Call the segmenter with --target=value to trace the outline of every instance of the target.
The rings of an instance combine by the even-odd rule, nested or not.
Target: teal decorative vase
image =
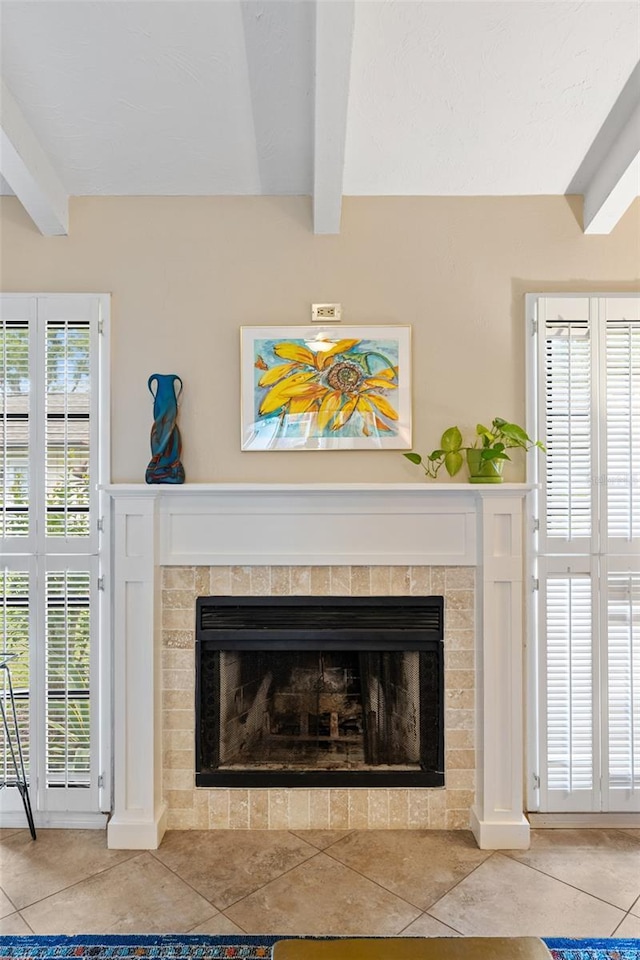
[[[148,388],[154,398],[153,416],[154,422],[151,431],[151,446],[152,458],[146,470],[145,479],[148,484],[159,483],[181,484],[185,482],[184,468],[180,460],[182,449],[180,433],[177,424],[178,400],[183,386],[181,378],[174,374],[152,374],[148,381]],[[176,394],[176,381],[179,386]]]

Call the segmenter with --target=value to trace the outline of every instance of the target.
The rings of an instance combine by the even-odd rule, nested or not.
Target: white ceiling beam
[[[354,0],[316,0],[315,87],[313,213],[314,234],[338,234],[340,229],[348,105],[355,8]]]
[[[0,172],[40,231],[47,236],[68,235],[68,195],[53,168],[50,161],[24,117],[20,108],[4,82],[0,78]]]
[[[609,234],[614,228],[635,198],[640,195],[640,102],[638,102],[624,126],[612,144],[607,154],[593,175],[584,192],[583,227],[585,234]]]

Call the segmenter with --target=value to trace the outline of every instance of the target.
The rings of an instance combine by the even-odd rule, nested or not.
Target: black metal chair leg
[[[12,683],[9,669],[6,662],[0,664],[0,668],[5,671],[9,690],[9,699],[11,703],[13,721],[17,751],[17,757],[13,742],[6,713],[4,696],[0,698],[0,710],[6,738],[15,772],[16,778],[15,785],[20,793],[25,811],[32,840],[36,840],[36,830],[31,805],[25,768]]]

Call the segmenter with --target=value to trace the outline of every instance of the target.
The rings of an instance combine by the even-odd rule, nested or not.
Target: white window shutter
[[[102,771],[100,714],[98,584],[100,558],[98,524],[98,326],[104,298],[87,295],[54,295],[30,297],[0,296],[0,453],[3,499],[0,511],[0,535],[7,568],[0,572],[0,627],[5,645],[22,653],[11,669],[20,686],[20,726],[29,757],[30,792],[35,814],[99,813],[99,776]],[[0,763],[6,764],[6,744],[0,744]],[[14,810],[13,806],[0,797],[0,810]]]
[[[553,295],[536,297],[538,328],[538,418],[530,430],[544,439],[549,453],[541,462],[541,487],[538,500],[540,533],[535,556],[540,584],[537,619],[539,630],[539,750],[540,808],[542,812],[631,811],[640,809],[640,295],[598,297]]]

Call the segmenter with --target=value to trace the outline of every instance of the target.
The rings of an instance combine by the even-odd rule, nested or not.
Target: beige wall
[[[395,452],[241,453],[239,439],[239,326],[255,324],[307,324],[312,301],[340,301],[347,323],[410,323],[413,329],[414,371],[414,448],[425,452],[435,447],[443,428],[455,422],[468,425],[499,415],[524,421],[524,294],[529,291],[640,289],[640,200],[635,203],[609,237],[586,237],[580,228],[580,202],[559,197],[491,198],[346,198],[340,237],[312,235],[309,198],[215,198],[80,198],[72,200],[70,236],[44,239],[13,197],[0,200],[0,288],[6,292],[112,292],[112,480],[141,482],[148,459],[152,403],[145,384],[151,372],[179,373],[185,384],[179,419],[184,445],[183,459],[188,481],[336,481],[421,482],[422,474]],[[522,462],[511,470],[510,479],[522,479]]]

